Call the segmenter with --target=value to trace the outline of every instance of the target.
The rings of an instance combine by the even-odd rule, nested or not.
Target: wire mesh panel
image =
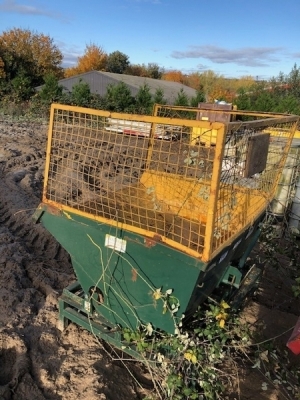
[[[245,227],[250,225],[264,212],[274,196],[282,170],[291,142],[296,125],[293,118],[288,119],[283,118],[271,118],[246,122],[229,122],[224,147],[216,212],[215,216],[212,246],[212,252],[217,252],[225,244],[238,235]],[[274,127],[277,133],[275,137],[274,133]]]
[[[184,120],[149,117],[120,114],[111,114],[107,112],[53,105],[49,137],[47,166],[48,170],[45,182],[45,202],[51,202],[77,211],[93,217],[105,218],[106,222],[119,226],[125,224],[126,228],[165,242],[198,256],[202,254],[205,238],[207,216],[210,204],[211,181],[214,165],[215,147],[194,146],[189,137],[192,127],[186,126],[190,123]],[[192,126],[200,123],[191,121]]]
[[[272,198],[297,119],[293,117],[282,119],[273,118],[268,120],[226,123],[197,120],[197,109],[173,109],[165,107],[164,115],[144,116],[121,114],[61,105],[52,105],[48,141],[44,195],[43,201],[67,211],[72,211],[114,226],[126,229],[165,243],[206,261],[256,218]],[[270,136],[270,130],[277,128],[277,137]]]
[[[276,114],[219,109],[205,105],[203,109],[198,108],[162,105],[157,104],[154,108],[154,114],[159,116],[170,117],[184,116],[190,119],[203,119],[211,121],[226,121],[226,134],[222,150],[222,162],[220,166],[220,175],[216,174],[219,181],[218,192],[212,225],[209,233],[207,228],[207,241],[204,257],[207,260],[217,253],[257,219],[273,199],[284,164],[297,124],[298,117],[292,116],[287,117],[282,114]],[[191,128],[191,141],[196,144],[210,147],[216,145],[218,132],[214,130],[208,131],[201,126]]]

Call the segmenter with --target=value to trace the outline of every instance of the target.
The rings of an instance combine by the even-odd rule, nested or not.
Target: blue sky
[[[226,77],[239,77],[248,75],[262,79],[268,79],[281,73],[288,74],[295,64],[300,65],[300,0],[111,0],[0,0],[0,33],[15,28],[28,29],[32,31],[49,35],[64,55],[63,67],[76,64],[77,58],[83,55],[87,44],[94,44],[100,47],[108,54],[117,50],[127,55],[131,64],[156,63],[162,68],[180,70],[184,73],[199,72],[211,70]]]

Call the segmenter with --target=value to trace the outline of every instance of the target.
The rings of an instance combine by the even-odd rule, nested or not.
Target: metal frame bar
[[[74,294],[74,292],[81,288],[79,283],[75,282],[63,290],[62,296],[58,299],[59,307],[59,312],[58,329],[64,331],[70,322],[72,322],[82,327],[98,337],[102,339],[131,356],[141,361],[145,361],[141,355],[141,353],[134,349],[134,346],[130,346],[121,340],[121,330],[112,327],[110,323],[99,316],[95,317],[92,313],[87,310],[84,304],[87,301],[81,296]],[[91,310],[92,308],[91,300],[89,300]],[[151,360],[147,360],[147,362],[151,362]]]
[[[151,124],[150,136],[146,138],[148,147],[146,161],[146,169],[149,170],[153,152],[155,125],[160,124],[184,128],[199,128],[208,132],[208,141],[211,140],[211,147],[201,147],[214,152],[213,161],[207,158],[212,168],[212,173],[205,175],[206,181],[200,181],[208,187],[209,197],[209,205],[203,207],[198,205],[207,215],[206,224],[202,227],[206,230],[203,235],[204,243],[201,247],[201,252],[185,245],[178,241],[161,235],[160,241],[204,262],[208,261],[219,252],[242,231],[254,222],[248,215],[242,227],[238,228],[239,232],[226,232],[229,228],[224,228],[222,239],[215,241],[213,232],[217,229],[217,212],[228,212],[225,208],[227,199],[219,207],[218,202],[221,190],[234,185],[228,180],[228,183],[220,183],[223,157],[225,148],[225,139],[228,135],[241,127],[251,129],[255,128],[262,129],[269,127],[276,130],[280,123],[282,129],[278,132],[285,138],[284,157],[275,167],[281,169],[285,162],[288,148],[292,140],[292,133],[296,129],[299,117],[279,114],[244,112],[229,110],[231,114],[245,115],[266,118],[252,121],[226,123],[187,119],[125,114],[58,104],[52,104],[51,108],[46,157],[45,175],[42,201],[50,210],[55,209],[67,216],[69,212],[116,227],[156,240],[158,236],[155,231],[145,229],[144,225],[130,225],[128,220],[120,221],[101,215],[95,215],[82,209],[73,208],[69,204],[54,197],[47,198],[47,188],[52,183],[48,179],[50,171],[51,152],[52,142],[57,140],[54,135],[57,121],[58,141],[68,142],[68,132],[78,128],[89,129],[94,117],[97,124],[94,132],[99,129],[98,122],[100,122],[100,129],[102,129],[102,120],[97,117],[120,119],[130,123],[131,121]],[[249,203],[251,190],[254,198],[258,194],[262,197],[264,192],[257,190],[247,189],[240,186],[238,190],[240,195],[239,200]],[[197,201],[197,197],[203,195],[199,190],[200,177],[196,175],[193,178],[195,182],[193,202]],[[60,136],[60,115],[71,119],[66,124],[63,140]],[[167,110],[177,110],[198,112],[199,108],[178,107],[166,106]],[[265,209],[265,203],[259,202],[254,214],[252,206],[253,219]],[[279,173],[272,185],[272,192],[268,196],[274,192],[279,181]],[[154,105],[153,114],[159,113],[159,105]],[[196,211],[190,221],[198,223]],[[177,200],[183,201],[183,195],[178,195]],[[191,145],[192,154],[196,148]],[[185,201],[190,197],[188,192]],[[216,141],[212,141],[214,133]],[[228,189],[229,197],[232,192]],[[285,128],[287,122],[290,125]],[[185,182],[189,179],[185,176]],[[176,185],[180,186],[179,180]],[[220,222],[222,217],[218,216]]]
[[[204,248],[202,258],[205,262],[209,260],[211,256],[212,250],[212,244],[215,226],[215,221],[217,205],[220,184],[220,180],[222,159],[224,151],[224,144],[226,133],[224,124],[222,128],[218,132],[216,146],[211,184],[210,191],[210,203],[208,211],[208,215],[206,227],[206,233],[205,237]]]

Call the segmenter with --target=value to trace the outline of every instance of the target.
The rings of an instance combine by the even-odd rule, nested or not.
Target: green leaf
[[[186,386],[183,390],[183,394],[186,396],[187,396],[191,395],[192,391],[193,390],[187,387]]]
[[[129,342],[131,338],[129,333],[127,332],[126,331],[123,335],[125,340]]]

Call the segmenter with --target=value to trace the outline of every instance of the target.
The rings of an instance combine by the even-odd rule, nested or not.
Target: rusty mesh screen
[[[295,119],[266,118],[260,121],[252,115],[252,121],[230,122],[226,124],[197,120],[197,109],[185,109],[175,110],[165,107],[165,112],[151,117],[112,113],[68,106],[52,105],[46,169],[44,202],[50,202],[93,217],[105,218],[106,223],[115,225],[126,224],[126,229],[153,237],[198,257],[204,253],[207,259],[253,221],[266,207],[273,195],[292,136]]]

